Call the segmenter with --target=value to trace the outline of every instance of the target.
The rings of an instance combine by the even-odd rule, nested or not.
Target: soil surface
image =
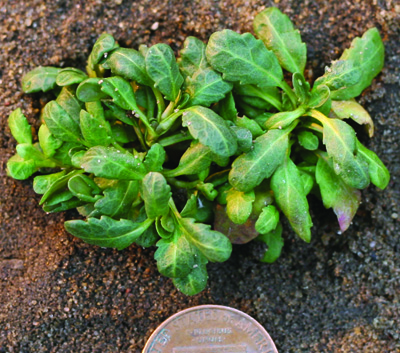
[[[180,310],[200,304],[221,304],[240,309],[251,315],[265,327],[276,343],[279,352],[400,352],[400,208],[400,86],[400,4],[394,0],[348,0],[202,1],[57,0],[0,0],[0,308],[0,352],[140,352],[151,333],[163,320]],[[372,186],[363,191],[363,201],[350,229],[341,235],[332,211],[323,209],[321,202],[311,197],[310,202],[314,224],[312,241],[309,245],[294,237],[287,227],[284,236],[286,240],[281,258],[274,264],[259,263],[260,249],[257,244],[235,246],[231,260],[225,263],[209,265],[209,285],[205,291],[194,297],[187,297],[176,291],[170,280],[159,275],[153,258],[154,248],[146,249],[134,246],[120,252],[88,245],[66,233],[62,222],[77,215],[73,212],[46,215],[38,204],[40,197],[33,192],[32,180],[16,181],[5,175],[6,160],[15,153],[15,142],[7,125],[7,116],[19,106],[34,126],[38,127],[39,110],[52,95],[24,95],[20,85],[22,75],[38,65],[73,66],[84,69],[87,56],[97,37],[104,31],[111,33],[124,46],[137,48],[139,44],[168,43],[177,51],[186,36],[193,35],[205,40],[215,31],[227,28],[242,32],[250,31],[254,15],[266,6],[277,6],[292,18],[308,47],[307,76],[312,80],[322,73],[325,65],[338,57],[354,38],[373,26],[379,27],[386,49],[385,68],[358,100],[367,108],[376,123],[376,135],[370,140],[361,129],[358,135],[365,144],[379,155],[390,170],[392,177],[388,188],[382,191]]]

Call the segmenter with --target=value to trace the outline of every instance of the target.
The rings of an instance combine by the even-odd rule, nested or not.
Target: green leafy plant
[[[306,46],[288,18],[276,8],[268,8],[255,17],[254,31],[258,39],[249,33],[241,34],[228,30],[213,33],[207,44],[188,36],[177,60],[169,45],[140,46],[138,50],[120,47],[109,33],[101,35],[89,56],[86,73],[74,68],[37,67],[22,78],[22,88],[27,93],[53,90],[57,98],[44,105],[37,142],[34,142],[30,126],[19,108],[9,116],[9,127],[17,142],[17,154],[8,161],[8,174],[16,179],[25,179],[39,171],[33,182],[34,192],[43,195],[40,203],[46,212],[57,212],[75,208],[86,218],[64,222],[67,231],[91,244],[122,249],[134,243],[144,247],[156,246],[155,258],[160,273],[171,278],[178,289],[189,296],[198,293],[206,287],[208,262],[224,262],[230,257],[233,243],[245,243],[253,239],[267,243],[268,248],[261,261],[272,262],[279,257],[283,244],[281,214],[286,217],[295,233],[306,242],[310,241],[312,224],[307,197],[311,193],[321,198],[325,208],[332,208],[337,216],[341,232],[348,228],[360,203],[360,190],[372,183],[383,190],[389,182],[389,173],[378,157],[359,142],[353,129],[345,120],[366,125],[369,135],[373,135],[373,123],[367,112],[354,99],[368,86],[383,67],[384,48],[377,29],[372,28],[359,38],[311,85],[303,76],[306,60]],[[284,78],[284,69],[292,75],[292,87]]]

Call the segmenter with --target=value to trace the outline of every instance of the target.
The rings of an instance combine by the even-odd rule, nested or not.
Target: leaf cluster
[[[134,243],[144,247],[156,246],[155,258],[160,273],[171,278],[180,291],[192,296],[204,289],[207,281],[207,262],[225,262],[232,252],[232,243],[245,243],[255,238],[269,246],[261,261],[272,262],[279,257],[283,244],[281,217],[285,216],[296,234],[306,242],[310,241],[312,224],[307,197],[311,193],[320,198],[326,208],[332,208],[337,216],[341,232],[348,228],[360,202],[360,190],[372,183],[383,190],[389,182],[389,173],[376,154],[362,145],[346,119],[366,125],[372,137],[374,124],[367,112],[354,99],[368,86],[383,66],[384,48],[377,29],[373,28],[355,40],[312,86],[305,80],[306,46],[288,17],[275,8],[268,8],[255,17],[254,26],[255,35],[224,30],[214,33],[206,44],[192,36],[186,39],[177,59],[169,46],[161,43],[148,47],[142,45],[137,49],[121,48],[110,34],[102,34],[93,46],[85,72],[74,68],[39,67],[26,74],[21,82],[25,93],[53,90],[55,98],[42,109],[38,142],[34,142],[30,126],[19,108],[9,116],[9,127],[18,144],[7,165],[8,174],[16,179],[25,179],[37,172],[33,184],[35,192],[42,195],[40,202],[46,212],[58,212],[76,208],[86,218],[64,222],[67,231],[91,244],[122,249]],[[292,75],[291,85],[284,80],[285,70]]]

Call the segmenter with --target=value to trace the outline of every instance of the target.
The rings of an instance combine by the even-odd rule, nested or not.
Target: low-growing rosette
[[[17,142],[16,153],[7,163],[7,172],[13,178],[22,180],[34,175],[33,189],[42,196],[40,203],[46,212],[58,212],[76,208],[83,218],[65,221],[65,230],[90,244],[122,250],[134,243],[140,246],[157,248],[154,255],[160,273],[171,278],[177,289],[190,296],[203,290],[207,284],[207,263],[227,261],[231,254],[233,245],[256,240],[266,244],[267,249],[260,260],[269,263],[276,261],[282,251],[286,234],[281,217],[286,217],[293,231],[306,242],[311,242],[312,222],[307,198],[311,193],[335,213],[342,233],[349,227],[361,201],[361,191],[371,183],[382,189],[389,185],[389,171],[375,153],[362,145],[349,121],[367,127],[369,138],[374,134],[373,118],[355,99],[369,85],[383,67],[384,48],[378,32],[375,28],[369,30],[327,68],[325,74],[312,83],[305,80],[306,45],[288,17],[276,8],[268,8],[256,16],[253,27],[257,37],[249,33],[240,34],[227,29],[212,34],[207,44],[194,37],[187,37],[177,58],[171,47],[162,43],[136,48],[121,48],[110,34],[103,33],[96,42],[89,56],[85,72],[75,68],[38,67],[24,76],[20,85],[26,93],[54,91],[55,97],[43,107],[37,143],[27,118],[17,108],[9,117],[9,129]]]

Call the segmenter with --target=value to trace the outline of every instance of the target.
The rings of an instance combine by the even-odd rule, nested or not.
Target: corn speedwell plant
[[[261,261],[273,263],[279,256],[283,245],[281,213],[287,218],[295,233],[306,242],[310,241],[312,224],[307,197],[309,193],[317,194],[326,208],[332,208],[337,216],[341,232],[348,228],[360,202],[360,190],[372,183],[382,189],[388,185],[389,173],[376,154],[362,145],[347,120],[366,125],[369,135],[373,134],[373,123],[366,110],[354,100],[368,86],[383,67],[384,48],[377,29],[371,28],[360,38],[355,38],[350,47],[311,85],[303,76],[306,63],[306,47],[288,17],[275,8],[269,8],[255,16],[254,27],[257,39],[250,33],[239,34],[227,29],[212,34],[207,44],[193,37],[186,38],[177,60],[169,45],[140,46],[138,50],[120,47],[109,33],[101,35],[88,58],[87,73],[74,68],[37,67],[22,78],[22,88],[27,93],[53,90],[56,98],[44,106],[37,140],[34,144],[31,127],[19,108],[9,116],[9,127],[17,142],[16,153],[7,163],[9,175],[16,179],[25,179],[38,172],[32,181],[35,192],[43,195],[40,202],[46,212],[57,212],[75,208],[86,218],[64,222],[67,231],[91,244],[122,249],[134,243],[144,247],[156,246],[155,258],[160,273],[171,278],[178,289],[189,296],[206,288],[208,262],[223,262],[229,258],[233,243],[244,243],[254,239],[265,242],[268,248]],[[291,84],[284,80],[284,69],[292,75]]]

